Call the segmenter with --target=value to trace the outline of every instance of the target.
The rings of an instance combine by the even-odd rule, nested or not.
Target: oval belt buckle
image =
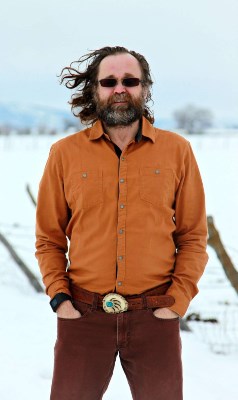
[[[103,308],[105,312],[110,313],[121,313],[127,311],[128,307],[128,303],[124,297],[116,293],[108,293],[103,299]]]

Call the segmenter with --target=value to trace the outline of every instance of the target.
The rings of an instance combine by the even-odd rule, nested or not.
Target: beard
[[[122,126],[127,126],[140,119],[143,116],[145,101],[142,93],[139,97],[133,97],[127,93],[118,94],[114,94],[106,100],[101,100],[96,92],[94,98],[96,105],[96,111],[98,119],[102,121],[106,125],[109,127]],[[114,104],[118,101],[125,101],[128,103],[122,104]]]

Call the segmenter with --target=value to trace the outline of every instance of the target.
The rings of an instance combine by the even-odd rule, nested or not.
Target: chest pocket
[[[140,198],[145,201],[150,203],[156,206],[167,205],[172,206],[174,199],[174,177],[173,170],[164,168],[165,169],[154,167],[142,167],[140,170],[140,188],[139,186],[140,194]]]
[[[102,171],[98,170],[89,170],[85,169],[74,174],[71,179],[71,187],[73,198],[79,207],[79,208],[86,209],[97,205],[103,202],[103,186]]]

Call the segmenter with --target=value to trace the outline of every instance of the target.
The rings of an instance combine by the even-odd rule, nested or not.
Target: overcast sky
[[[238,0],[98,0],[72,0],[68,2],[59,0],[9,0],[0,5],[0,17],[1,58],[0,67],[0,102],[18,102],[26,104],[36,104],[54,106],[62,109],[69,107],[67,102],[72,93],[59,84],[56,75],[60,73],[61,69],[90,50],[105,46],[121,45],[139,52],[145,56],[151,66],[154,83],[153,92],[154,104],[153,108],[156,116],[170,117],[174,110],[188,103],[212,109],[217,119],[230,119],[238,121]]]

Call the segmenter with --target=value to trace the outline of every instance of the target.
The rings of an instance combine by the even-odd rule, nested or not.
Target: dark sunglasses
[[[139,78],[135,78],[131,77],[132,78],[125,78],[121,81],[123,86],[128,87],[133,87],[137,86],[142,82]],[[114,87],[118,84],[118,80],[115,78],[106,78],[98,81],[102,87]]]

